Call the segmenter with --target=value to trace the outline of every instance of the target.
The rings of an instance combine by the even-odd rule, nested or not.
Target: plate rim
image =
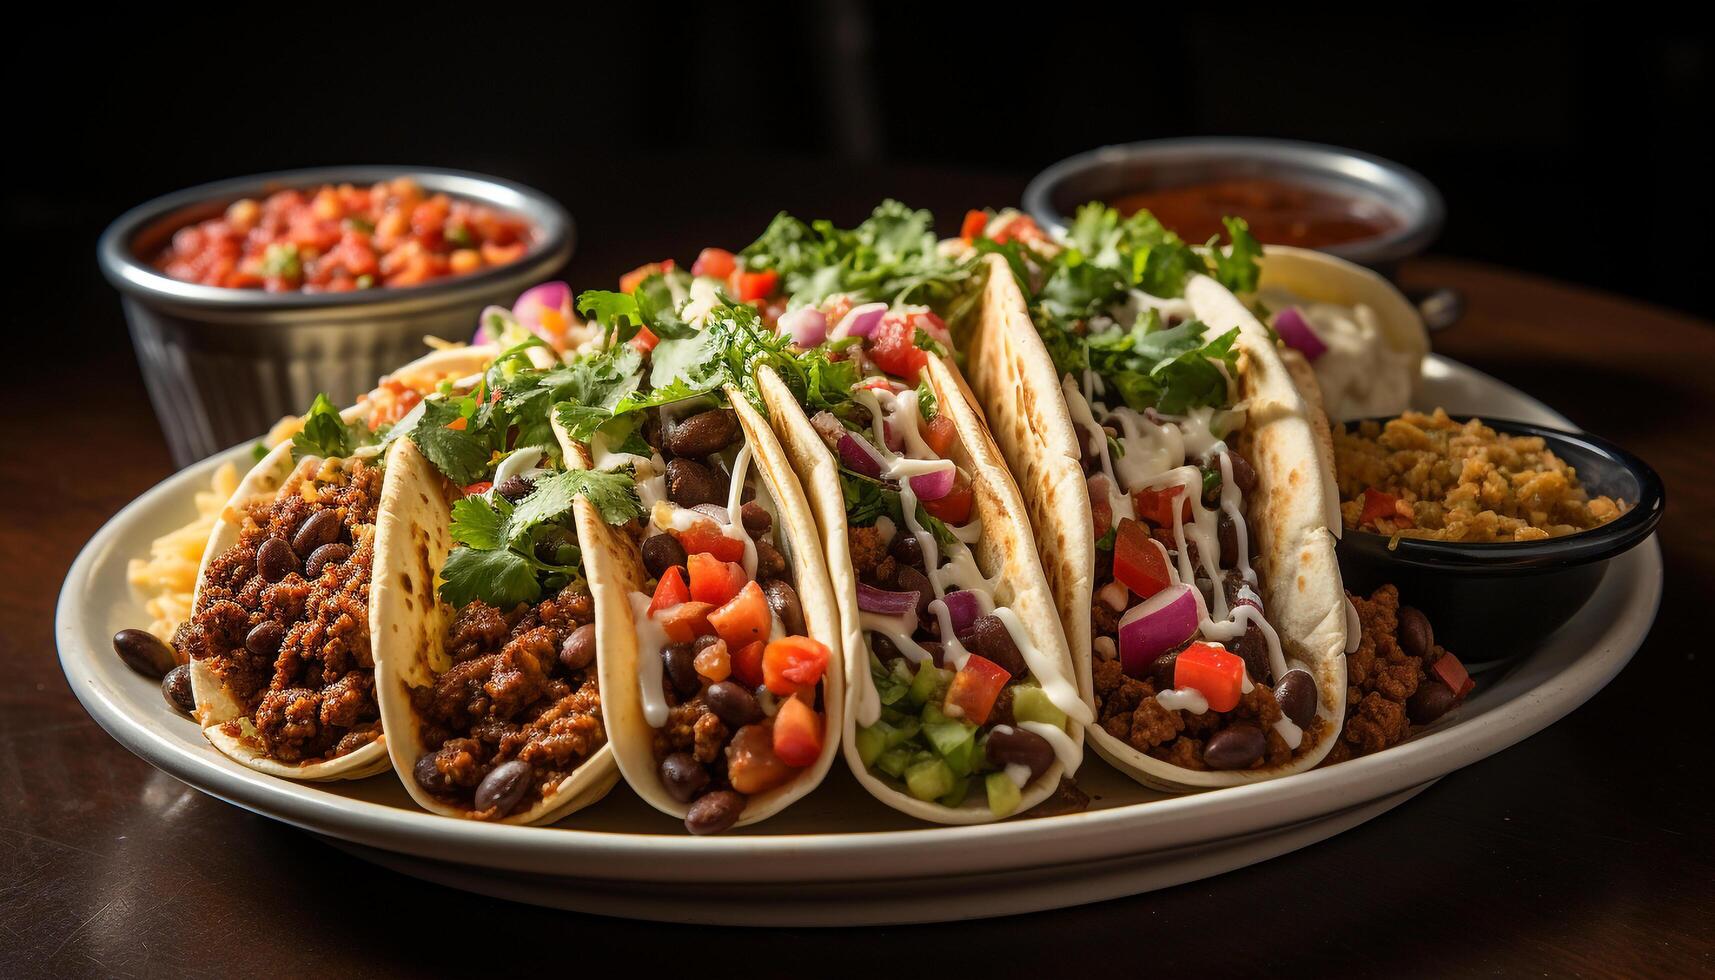
[[[375,802],[302,792],[306,786],[246,770],[207,747],[192,747],[164,729],[167,718],[135,717],[94,668],[102,652],[100,610],[87,610],[81,602],[124,531],[166,497],[189,500],[188,487],[205,486],[214,468],[249,451],[240,445],[174,473],[127,504],[92,535],[68,570],[56,604],[55,633],[61,667],[75,696],[99,725],[131,752],[183,782],[238,807],[306,830],[406,855],[445,860],[448,854],[480,867],[640,882],[789,882],[830,879],[871,880],[898,878],[893,868],[906,861],[916,874],[1001,873],[1073,861],[1171,851],[1332,814],[1431,781],[1525,739],[1570,713],[1607,684],[1632,657],[1652,628],[1662,596],[1662,561],[1656,536],[1614,562],[1604,582],[1590,603],[1611,602],[1626,610],[1591,634],[1565,669],[1540,684],[1379,754],[1275,780],[1054,817],[960,827],[928,825],[906,830],[747,835],[715,838],[621,833],[556,826],[532,828],[461,821]],[[1493,377],[1440,355],[1432,355],[1448,372],[1471,374],[1564,420],[1540,401]],[[1211,817],[1222,829],[1210,835]],[[1506,690],[1506,676],[1493,689]]]

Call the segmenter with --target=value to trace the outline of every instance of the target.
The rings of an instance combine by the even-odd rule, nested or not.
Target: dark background
[[[5,59],[13,134],[2,214],[10,238],[27,242],[21,304],[86,338],[124,344],[116,300],[94,271],[94,237],[120,211],[159,193],[221,177],[314,164],[389,162],[454,166],[507,176],[552,192],[578,217],[584,239],[623,244],[641,196],[680,200],[684,222],[734,217],[722,185],[747,173],[744,162],[809,161],[809,179],[778,188],[769,205],[850,222],[862,213],[828,213],[829,190],[855,169],[894,167],[903,197],[926,167],[1026,178],[1054,160],[1103,143],[1198,133],[1295,137],[1357,147],[1416,167],[1445,192],[1450,216],[1437,250],[1583,282],[1709,316],[1715,305],[1705,284],[1711,201],[1711,34],[1662,18],[1626,27],[1611,7],[1600,17],[1436,5],[1433,17],[1367,13],[1318,22],[1292,4],[1221,17],[1224,5],[1041,5],[1026,15],[997,4],[947,6],[815,0],[801,4],[691,7],[667,18],[646,4],[622,4],[596,15],[565,9],[487,19],[420,12],[387,15],[254,4],[212,15],[88,15],[18,33]],[[591,285],[614,274],[573,261],[573,285]],[[749,220],[759,231],[770,215],[760,207]],[[968,206],[1017,203],[973,198]]]

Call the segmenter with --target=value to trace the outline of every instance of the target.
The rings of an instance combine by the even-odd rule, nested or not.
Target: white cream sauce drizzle
[[[1063,729],[1043,722],[1031,721],[1019,722],[1019,727],[1047,740],[1054,751],[1057,759],[1062,765],[1067,775],[1075,773],[1080,765],[1082,757],[1081,749]]]
[[[669,711],[663,688],[663,665],[658,651],[666,645],[667,637],[664,630],[649,614],[650,596],[640,592],[633,592],[628,597],[631,604],[636,633],[639,694],[645,720],[653,728],[661,728],[667,723]]]

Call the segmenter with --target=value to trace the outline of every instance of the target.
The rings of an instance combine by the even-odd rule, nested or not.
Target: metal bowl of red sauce
[[[180,466],[263,433],[281,416],[303,412],[320,391],[337,404],[350,404],[383,374],[425,352],[424,337],[468,340],[485,305],[509,305],[526,288],[552,276],[572,254],[573,219],[551,198],[526,186],[479,174],[431,168],[357,166],[280,172],[203,184],[134,207],[106,228],[96,252],[103,274],[119,291],[145,381],[174,458]]]
[[[1424,250],[1439,233],[1445,212],[1441,195],[1425,178],[1404,166],[1357,151],[1314,143],[1258,138],[1185,138],[1146,141],[1103,147],[1055,163],[1032,180],[1024,193],[1023,208],[1046,228],[1065,228],[1081,204],[1100,200],[1127,214],[1145,208],[1187,241],[1199,243],[1224,232],[1220,219],[1229,215],[1243,217],[1261,242],[1317,249],[1388,273],[1401,260]]]

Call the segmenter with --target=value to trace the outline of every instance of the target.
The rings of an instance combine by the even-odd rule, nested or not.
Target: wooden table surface
[[[1319,845],[1217,878],[1098,905],[1003,920],[849,932],[782,930],[766,937],[580,916],[476,897],[377,869],[303,834],[200,794],[138,760],[99,729],[72,696],[58,668],[50,624],[61,579],[80,546],[120,507],[173,470],[126,342],[116,298],[93,278],[53,308],[92,325],[90,348],[28,369],[12,402],[30,407],[0,461],[5,524],[0,536],[0,664],[13,681],[0,687],[0,976],[420,973],[466,968],[578,972],[596,944],[643,967],[720,961],[696,942],[727,942],[762,971],[895,968],[997,957],[1023,971],[1117,968],[1138,976],[1255,972],[1690,974],[1715,970],[1715,861],[1708,780],[1709,712],[1697,695],[1715,681],[1703,618],[1715,572],[1715,530],[1704,516],[1715,455],[1715,327],[1696,319],[1568,285],[1457,261],[1425,258],[1403,270],[1407,284],[1457,286],[1469,299],[1467,318],[1434,340],[1437,350],[1510,382],[1649,460],[1665,477],[1671,501],[1661,531],[1667,590],[1654,631],[1627,670],[1582,708],[1529,741],[1451,775],[1396,810]],[[757,188],[692,208],[603,192],[610,187],[673,187],[671,163],[588,165],[575,174],[514,174],[557,195],[580,218],[582,242],[567,276],[578,286],[607,283],[635,263],[671,254],[687,261],[701,244],[746,242],[777,208],[853,221],[884,193],[936,209],[947,226],[968,206],[1017,199],[1021,180],[925,170],[852,171],[794,164]],[[65,254],[62,262],[91,262],[94,235]]]

